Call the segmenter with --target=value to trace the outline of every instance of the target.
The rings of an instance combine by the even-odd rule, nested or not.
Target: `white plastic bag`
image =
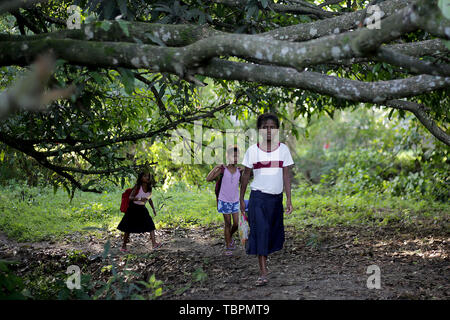
[[[249,227],[247,219],[242,213],[240,213],[239,218],[239,224],[238,226],[240,239],[243,246],[245,247],[246,242],[248,238],[249,231]]]

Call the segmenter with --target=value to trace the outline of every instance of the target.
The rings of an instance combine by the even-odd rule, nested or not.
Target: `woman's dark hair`
[[[280,125],[278,117],[275,114],[271,113],[265,113],[260,115],[259,115],[257,119],[257,129],[259,129],[262,127],[263,123],[267,121],[268,120],[273,120],[275,123],[278,129],[279,129]]]
[[[140,172],[137,178],[136,183],[136,187],[137,187],[139,191],[139,189],[141,186],[141,180],[144,175],[148,174],[150,178],[148,183],[147,186],[147,192],[151,192],[152,190],[152,176],[150,172],[146,171],[141,171],[143,172]]]

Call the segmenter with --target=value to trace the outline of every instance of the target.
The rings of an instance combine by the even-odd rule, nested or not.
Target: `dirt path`
[[[450,299],[449,234],[441,227],[437,226],[423,230],[403,230],[397,227],[374,229],[338,227],[310,233],[305,237],[301,230],[287,228],[285,247],[280,251],[269,256],[269,284],[263,287],[255,287],[254,283],[258,275],[257,257],[247,255],[240,244],[231,257],[223,254],[224,247],[220,228],[172,229],[157,230],[158,241],[164,241],[164,246],[158,250],[152,250],[148,235],[132,235],[129,252],[125,255],[119,251],[121,241],[120,234],[111,235],[111,257],[121,269],[126,267],[142,275],[142,281],[154,273],[158,280],[163,281],[163,295],[158,299],[245,299],[249,300],[264,299],[298,300],[309,299]],[[102,252],[106,239],[74,235],[61,243],[42,242],[38,243],[17,243],[0,234],[0,257],[21,261],[15,270],[20,276],[30,272],[38,265],[47,265],[48,272],[62,272],[71,264],[82,264],[82,272],[89,272],[94,277],[106,276],[99,271],[104,264],[98,256]],[[376,265],[380,268],[381,289],[367,289],[367,281],[371,274],[365,274],[370,265]]]

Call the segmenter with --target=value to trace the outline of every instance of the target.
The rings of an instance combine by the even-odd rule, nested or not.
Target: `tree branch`
[[[181,48],[163,47],[125,43],[98,42],[71,40],[59,40],[47,39],[22,42],[8,41],[0,42],[0,63],[4,65],[10,63],[18,64],[25,62],[38,52],[51,47],[59,57],[77,64],[98,67],[106,67],[149,68],[154,65],[154,71],[168,72],[176,74],[183,78],[188,69],[197,66],[214,57],[228,55],[254,59],[267,63],[296,68],[300,69],[309,66],[326,63],[349,58],[366,56],[376,50],[381,44],[394,40],[403,34],[417,29],[417,25],[412,21],[416,14],[411,6],[401,10],[396,14],[385,19],[381,29],[359,29],[355,31],[342,34],[329,36],[301,43],[294,43],[277,40],[268,41],[262,36],[230,34],[215,36],[200,40],[190,45]]]
[[[436,124],[436,122],[430,117],[426,111],[427,108],[423,105],[411,101],[397,100],[390,100],[383,103],[386,106],[391,107],[397,109],[404,110],[412,112],[423,125],[439,140],[444,143],[448,146],[450,146],[450,135],[448,134]]]
[[[338,12],[332,12],[326,11],[318,7],[315,7],[311,5],[307,5],[304,3],[300,3],[296,5],[292,5],[275,3],[272,2],[268,4],[268,9],[271,9],[276,12],[280,13],[307,14],[311,14],[318,17],[318,18],[323,19],[335,16],[341,14]],[[237,0],[214,0],[213,2],[226,5],[232,7],[237,7],[242,8],[244,2]]]
[[[55,156],[62,154],[84,150],[94,149],[111,145],[125,142],[136,141],[154,136],[176,128],[180,124],[194,121],[202,119],[214,117],[214,113],[225,109],[232,104],[224,104],[210,110],[204,111],[199,112],[195,114],[183,115],[178,119],[157,129],[151,130],[145,133],[132,135],[123,136],[111,139],[104,140],[82,145],[70,146],[65,147],[58,150],[54,150],[45,152],[40,152],[41,157],[48,157]],[[0,138],[1,141],[1,135]]]
[[[336,17],[309,23],[302,23],[297,25],[280,28],[260,34],[262,36],[275,39],[297,42],[305,41],[333,34],[336,34],[357,28],[363,20],[366,11],[363,9]],[[380,14],[382,18],[393,15],[399,10],[405,7],[412,2],[409,0],[394,0],[390,1],[386,1],[380,4],[379,5],[381,11]]]
[[[247,81],[254,82],[266,85],[303,89],[334,97],[357,102],[365,102],[380,103],[388,100],[404,98],[439,89],[445,88],[450,86],[450,78],[437,76],[423,75],[402,79],[386,81],[368,82],[364,82],[329,76],[320,73],[312,72],[299,72],[293,68],[289,68],[233,62],[217,59],[212,59],[206,66],[198,68],[194,71],[198,74],[214,78],[229,80]]]
[[[382,61],[398,66],[405,68],[413,73],[420,74],[439,75],[443,76],[448,77],[450,76],[450,65],[446,64],[435,64],[431,62],[422,60],[396,51],[385,47],[381,47],[378,51],[376,55],[376,60]]]
[[[27,8],[39,3],[47,2],[49,0],[16,0],[10,1],[4,1],[4,3],[0,4],[0,15],[5,14],[3,13],[11,12],[17,10],[21,8]]]
[[[135,43],[137,39],[145,44],[155,44],[159,45],[162,43],[167,46],[178,47],[188,45],[205,38],[217,35],[227,35],[228,33],[215,30],[206,26],[190,25],[191,24],[175,25],[154,24],[139,22],[121,22],[129,31],[128,36],[123,30],[117,21],[103,21],[99,23],[83,24],[79,30],[63,30],[54,32],[50,34],[45,34],[29,36],[21,36],[0,34],[0,41],[16,41],[45,39],[50,36],[53,39],[69,39],[100,41],[129,42]],[[365,10],[360,10],[337,17],[310,23],[303,23],[293,26],[281,28],[259,34],[259,36],[278,40],[282,40],[296,42],[305,41],[333,34],[340,33],[356,28],[359,24]],[[380,4],[381,14],[384,17],[389,16],[408,5],[410,1],[406,0],[394,0],[384,2]],[[102,26],[107,27],[106,30]]]

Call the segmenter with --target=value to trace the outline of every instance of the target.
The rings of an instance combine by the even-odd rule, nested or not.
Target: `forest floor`
[[[104,265],[115,263],[120,271],[127,270],[135,272],[141,280],[148,280],[153,273],[162,283],[162,295],[157,299],[172,300],[210,300],[223,299],[242,300],[274,299],[281,300],[355,299],[450,299],[449,231],[444,226],[430,224],[419,228],[407,228],[397,225],[378,227],[338,227],[318,229],[314,232],[305,233],[292,227],[286,227],[286,241],[283,249],[269,256],[268,265],[269,270],[268,285],[256,288],[255,283],[258,276],[257,258],[246,254],[242,244],[238,245],[232,256],[224,256],[224,244],[221,227],[172,228],[156,230],[157,240],[165,243],[160,249],[152,250],[149,234],[132,234],[128,253],[120,252],[121,235],[115,232],[105,233],[95,236],[73,234],[58,242],[16,243],[0,233],[0,258],[18,261],[13,272],[22,277],[37,271],[49,274],[65,274],[67,267],[72,264],[79,265],[82,274],[89,273],[92,279],[108,278]],[[368,289],[367,282],[373,272],[367,273],[370,265],[379,266],[381,289]],[[100,258],[108,238],[111,244],[107,261]]]

